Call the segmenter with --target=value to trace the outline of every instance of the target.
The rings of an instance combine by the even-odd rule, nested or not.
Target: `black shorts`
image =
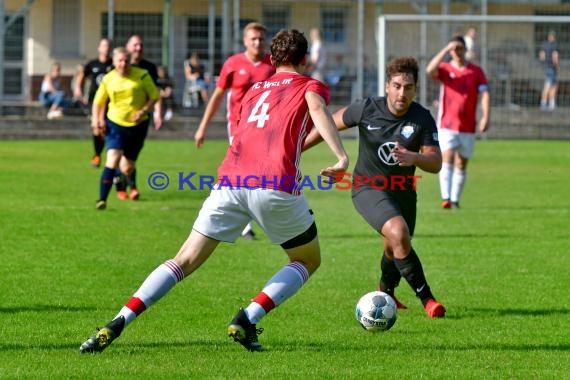
[[[146,120],[132,127],[124,127],[117,124],[108,119],[106,121],[107,126],[106,139],[107,150],[112,149],[122,150],[125,157],[130,160],[136,161],[140,152],[144,146],[144,142],[148,133],[149,119]]]
[[[411,236],[414,234],[416,219],[416,196],[415,192],[404,191],[400,194],[394,191],[388,191],[376,190],[372,188],[362,188],[357,191],[353,190],[352,195],[353,203],[356,209],[374,230],[380,232],[384,224],[390,219],[396,216],[402,216],[406,222]]]

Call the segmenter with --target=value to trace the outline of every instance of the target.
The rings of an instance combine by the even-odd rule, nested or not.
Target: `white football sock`
[[[450,195],[452,183],[453,173],[453,165],[448,163],[444,162],[441,169],[439,174],[441,197],[444,201],[450,199]]]
[[[137,316],[165,295],[171,289],[184,278],[184,274],[181,268],[172,260],[169,260],[159,266],[152,272],[149,275],[127,303],[121,310],[115,318],[122,316],[125,318],[126,325],[136,318]]]
[[[309,274],[305,266],[298,262],[292,262],[285,266],[272,277],[267,283],[261,292],[245,310],[246,313],[251,323],[255,324],[271,310],[281,304],[297,292],[309,278]]]
[[[451,202],[455,202],[458,203],[464,187],[466,180],[467,176],[466,171],[457,169],[455,169],[453,175],[453,179],[451,189],[451,199],[450,197]]]

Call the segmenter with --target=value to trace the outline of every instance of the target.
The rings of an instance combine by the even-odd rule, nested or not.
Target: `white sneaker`
[[[172,110],[168,109],[165,114],[164,119],[166,121],[168,121],[172,119],[173,114]]]
[[[47,115],[47,118],[50,120],[59,118],[63,117],[63,114],[61,110],[50,110]]]

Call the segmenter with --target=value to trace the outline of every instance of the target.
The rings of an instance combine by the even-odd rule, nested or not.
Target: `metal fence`
[[[226,56],[242,50],[241,29],[250,20],[260,21],[268,27],[268,41],[280,28],[296,28],[308,34],[310,27],[319,27],[323,34],[327,57],[325,78],[331,89],[334,104],[344,104],[358,97],[376,94],[383,79],[382,67],[390,56],[404,53],[416,55],[425,66],[426,61],[452,33],[474,23],[480,28],[481,57],[485,57],[484,66],[492,79],[495,105],[511,103],[520,106],[534,106],[541,75],[535,66],[537,42],[544,37],[548,28],[557,28],[563,59],[561,77],[566,81],[565,64],[570,55],[570,24],[563,22],[542,22],[547,18],[558,21],[557,17],[570,14],[570,5],[539,1],[434,1],[318,0],[314,1],[208,0],[115,0],[99,1],[53,0],[49,2],[15,0],[7,3],[13,8],[6,8],[3,20],[11,23],[3,34],[2,84],[4,98],[24,99],[30,95],[31,77],[45,74],[52,59],[62,61],[64,73],[71,76],[77,65],[95,56],[99,37],[111,36],[115,45],[122,45],[131,34],[141,34],[144,40],[146,58],[167,67],[174,81],[177,103],[182,104],[184,84],[183,63],[190,53],[197,51],[214,81]],[[486,17],[491,14],[520,15],[524,17],[539,15],[544,19],[510,24],[503,30],[490,23],[484,24],[478,17]],[[378,16],[395,14],[428,17],[438,15],[448,17],[431,21],[387,19],[384,36],[378,35]],[[437,90],[431,82],[422,82],[422,100],[429,102]],[[561,85],[561,105],[570,105],[570,99]],[[427,37],[425,51],[419,44]],[[379,46],[387,53],[379,58]],[[520,76],[528,70],[528,79]]]

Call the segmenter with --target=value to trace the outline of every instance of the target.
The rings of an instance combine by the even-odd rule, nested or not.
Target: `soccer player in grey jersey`
[[[383,238],[383,251],[379,289],[393,296],[399,308],[407,308],[394,297],[394,292],[403,276],[422,303],[427,314],[430,318],[444,317],[446,310],[434,297],[428,284],[419,258],[411,244],[416,222],[416,167],[431,173],[438,173],[441,168],[442,160],[435,121],[427,109],[414,101],[418,76],[418,62],[412,57],[402,57],[391,61],[386,70],[387,81],[385,97],[374,97],[358,100],[334,113],[334,120],[339,130],[357,126],[359,130],[359,154],[352,178],[352,197],[354,206],[363,217]],[[304,150],[309,148],[322,140],[317,132],[313,130],[305,141]]]

